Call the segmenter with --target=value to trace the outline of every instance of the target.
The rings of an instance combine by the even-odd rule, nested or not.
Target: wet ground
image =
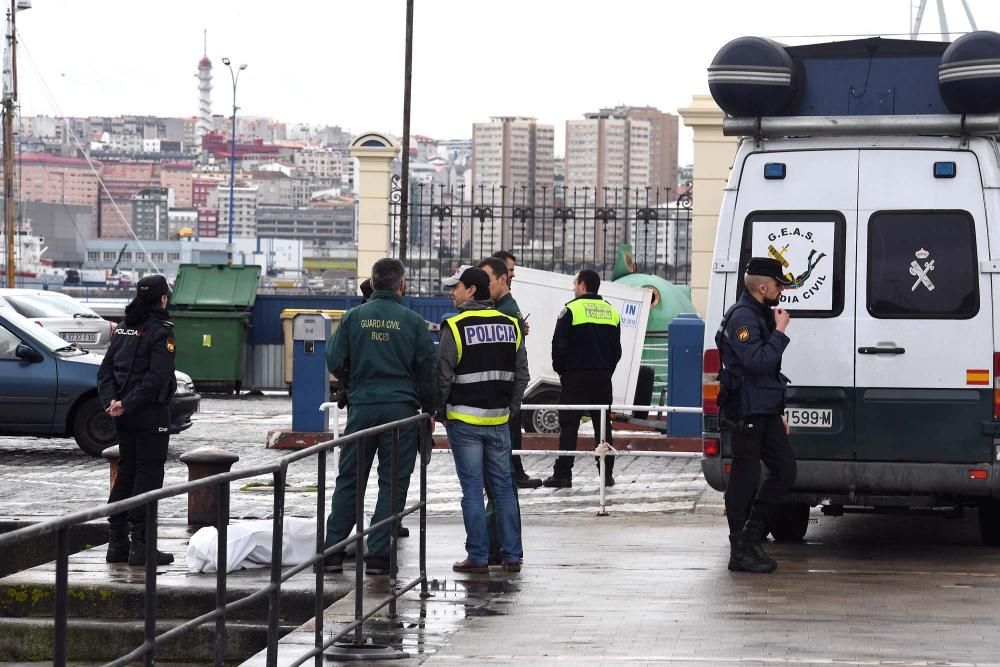
[[[521,491],[526,565],[520,574],[454,575],[450,564],[464,557],[458,486],[449,454],[435,451],[429,472],[428,568],[432,597],[423,601],[415,592],[405,595],[396,621],[380,614],[369,630],[380,640],[409,652],[411,658],[384,664],[757,665],[888,665],[919,666],[1000,665],[1000,550],[980,546],[974,510],[962,518],[851,516],[830,519],[815,512],[805,542],[768,546],[781,565],[774,575],[730,574],[726,568],[728,546],[720,496],[705,486],[697,459],[619,459],[616,486],[609,490],[609,517],[594,517],[599,486],[592,467],[581,461],[572,489]],[[107,495],[107,465],[81,454],[72,441],[0,437],[0,517],[42,518],[101,503]],[[257,465],[284,454],[263,448],[266,431],[290,424],[288,398],[206,400],[193,429],[171,440],[167,485],[187,479],[179,454],[200,445],[222,446],[241,455],[239,467]],[[272,492],[263,479],[233,487],[234,517],[270,517]],[[288,495],[290,516],[315,516],[315,467],[292,470]],[[347,595],[327,609],[325,629],[341,628],[353,618],[354,602],[350,575],[328,575],[329,588]],[[160,575],[165,588],[213,586],[214,575],[188,576],[181,558]],[[281,642],[282,665],[312,646],[309,625]],[[415,516],[405,520],[415,536],[402,541],[402,580],[414,576],[417,544]],[[180,498],[161,503],[161,518],[182,526],[186,502]],[[105,566],[99,555],[81,556],[78,572],[99,578]],[[537,477],[549,474],[552,459],[531,459],[528,470]],[[386,577],[368,578],[369,601],[385,593]],[[165,547],[182,555],[185,532],[180,528]],[[248,587],[264,573],[241,573]],[[134,577],[119,566],[111,580]]]
[[[462,526],[453,520],[432,522],[428,571],[435,580],[429,601],[409,593],[402,604],[397,628],[382,616],[375,626],[376,638],[409,652],[411,659],[384,664],[532,665],[536,664],[639,665],[1000,665],[1000,550],[980,546],[974,512],[963,518],[850,516],[831,519],[815,513],[805,542],[767,546],[781,566],[771,576],[728,573],[724,519],[706,514],[651,514],[609,517],[532,517],[525,522],[525,569],[519,574],[453,575],[449,563],[462,557]],[[311,630],[289,635],[281,644],[282,665],[312,646]],[[341,627],[352,618],[354,603],[352,595],[327,610],[326,628]],[[404,541],[403,578],[413,574],[416,540]],[[384,578],[370,578],[372,597],[384,591]]]

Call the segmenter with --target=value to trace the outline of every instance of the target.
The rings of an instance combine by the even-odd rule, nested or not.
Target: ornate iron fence
[[[500,249],[511,251],[522,266],[566,273],[590,267],[610,279],[621,243],[629,243],[639,272],[655,274],[682,285],[690,282],[692,184],[688,183],[679,194],[669,189],[632,188],[504,187],[450,188],[439,184],[411,183],[408,205],[408,231],[406,259],[409,294],[432,295],[445,293],[439,282],[462,264],[472,264]],[[401,200],[398,177],[394,177],[390,211],[392,256],[400,256],[399,219]]]

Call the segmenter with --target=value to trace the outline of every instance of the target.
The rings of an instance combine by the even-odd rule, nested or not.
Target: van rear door
[[[854,320],[855,293],[845,275],[845,266],[853,268],[856,250],[858,151],[853,149],[756,153],[748,156],[742,170],[730,241],[730,258],[738,258],[738,268],[727,282],[725,304],[732,304],[743,292],[742,269],[751,256],[777,257],[796,286],[784,292],[781,304],[791,312],[791,322],[787,331],[791,341],[783,356],[783,371],[790,379],[787,415],[792,428],[792,444],[799,459],[852,459],[853,453]]]
[[[990,276],[980,273],[979,261],[989,259],[983,192],[978,159],[968,151],[862,150],[859,171],[859,221],[856,308],[856,459],[867,461],[974,462],[990,460],[991,437],[984,435],[983,422],[992,420],[993,320]]]

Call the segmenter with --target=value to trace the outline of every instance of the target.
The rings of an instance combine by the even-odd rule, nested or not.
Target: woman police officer
[[[161,275],[149,275],[137,282],[137,294],[125,309],[125,319],[117,325],[98,374],[98,392],[106,411],[114,420],[119,436],[120,459],[116,481],[110,493],[109,503],[133,497],[162,487],[169,436],[169,401],[176,388],[173,333],[166,309],[170,292],[166,279]],[[106,559],[110,563],[145,564],[145,532],[146,508],[142,506],[109,517],[109,542]],[[171,554],[157,551],[157,564],[168,564],[174,560]]]

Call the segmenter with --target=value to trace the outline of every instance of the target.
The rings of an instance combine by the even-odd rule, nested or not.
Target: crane
[[[928,0],[919,0],[915,18],[913,18],[912,25],[910,32],[910,38],[915,40],[918,37],[924,14]],[[936,0],[937,10],[941,34],[945,40],[949,40],[950,32],[948,26],[947,17],[944,5],[944,0]],[[978,30],[974,17],[967,0],[960,0],[967,18],[973,31]],[[913,7],[911,3],[911,18]]]

